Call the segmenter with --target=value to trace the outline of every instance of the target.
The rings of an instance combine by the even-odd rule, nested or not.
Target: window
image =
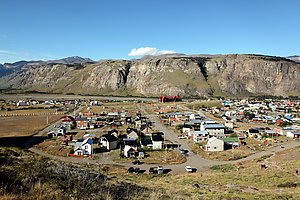
[[[86,144],[85,149],[88,149],[88,146]]]
[[[214,147],[214,149],[217,149],[217,147]]]

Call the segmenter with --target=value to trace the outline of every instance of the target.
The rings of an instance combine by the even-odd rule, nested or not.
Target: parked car
[[[158,174],[163,174],[164,173],[164,169],[163,166],[158,166],[157,170]]]
[[[133,163],[132,164],[136,165],[140,165],[141,163],[141,161],[139,160],[135,160],[131,162]]]
[[[190,173],[193,172],[193,168],[190,166],[185,166],[185,170]]]
[[[184,149],[180,149],[180,153],[182,154],[186,154],[190,151]]]
[[[133,167],[129,167],[127,171],[129,173],[134,173],[135,169]]]
[[[178,139],[186,139],[186,136],[182,135],[178,135]]]
[[[139,173],[140,172],[140,168],[136,167],[138,168],[134,168],[134,173]]]
[[[149,174],[156,174],[157,172],[156,168],[154,167],[150,167],[149,170]]]

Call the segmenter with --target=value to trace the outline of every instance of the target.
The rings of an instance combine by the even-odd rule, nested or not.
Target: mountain
[[[300,64],[300,56],[294,55],[296,56],[291,56],[287,57],[287,58],[296,62],[299,62]]]
[[[280,57],[257,55],[241,55],[233,54],[231,55],[182,55],[150,57],[137,60],[105,60],[98,62],[85,62],[77,63],[48,61],[48,62],[29,64],[4,76],[0,77],[0,85],[2,89],[16,89],[24,91],[35,91],[53,93],[96,95],[123,95],[146,96],[174,95],[189,96],[235,96],[270,95],[299,95],[300,89],[300,64],[289,59]]]
[[[46,62],[49,63],[64,64],[78,64],[88,63],[92,63],[96,62],[88,58],[84,58],[77,56],[72,56],[74,57],[69,57],[58,60],[51,60]]]

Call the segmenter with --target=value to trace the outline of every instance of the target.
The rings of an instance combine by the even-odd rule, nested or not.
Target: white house
[[[93,140],[92,138],[88,138],[86,139],[82,142],[77,142],[75,143],[75,147],[74,149],[75,153],[73,154],[80,156],[91,156],[93,151],[92,144],[93,144]]]
[[[200,126],[204,128],[200,130],[206,130],[209,134],[211,136],[224,135],[225,131],[225,126],[222,124],[205,124],[202,126]]]
[[[103,135],[100,139],[101,146],[107,149],[108,150],[109,150],[117,149],[118,144],[118,140],[114,135],[110,134],[107,134]]]
[[[193,128],[191,125],[185,125],[187,124],[183,125],[182,130],[182,134],[189,136],[189,137],[192,136],[192,132]]]
[[[135,157],[137,151],[137,147],[138,145],[136,140],[134,139],[128,138],[130,139],[124,139],[123,142],[123,154],[125,157],[129,157],[131,158]]]
[[[153,149],[161,149],[163,148],[164,138],[164,133],[160,132],[156,132],[151,134],[152,146]]]
[[[207,151],[223,151],[224,149],[224,141],[219,139],[215,137],[211,137],[213,138],[209,138],[207,144],[205,146],[204,150]]]
[[[300,132],[287,132],[286,135],[286,137],[293,138],[300,138]]]
[[[206,131],[194,131],[193,138],[194,142],[197,143],[206,142],[209,138],[209,133]]]

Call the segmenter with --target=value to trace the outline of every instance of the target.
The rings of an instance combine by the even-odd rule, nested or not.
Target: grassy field
[[[1,129],[0,130],[0,137],[30,136],[31,135],[36,131],[37,131],[43,128],[47,125],[47,117],[45,116],[20,116],[16,117],[1,117],[0,124]],[[48,122],[49,124],[59,119],[60,119],[61,116],[55,115],[51,116],[48,116]]]
[[[201,108],[207,108],[218,107],[222,107],[224,106],[220,103],[216,101],[210,100],[212,101],[195,101],[191,103],[186,105],[187,107],[191,109],[198,110]]]
[[[186,158],[175,151],[145,151],[146,157],[141,160],[146,164],[180,164],[186,162]],[[119,154],[120,150],[116,150],[111,152],[110,151],[110,155],[114,161],[122,163],[122,162],[126,163],[130,163],[134,160],[126,158],[120,158]]]

